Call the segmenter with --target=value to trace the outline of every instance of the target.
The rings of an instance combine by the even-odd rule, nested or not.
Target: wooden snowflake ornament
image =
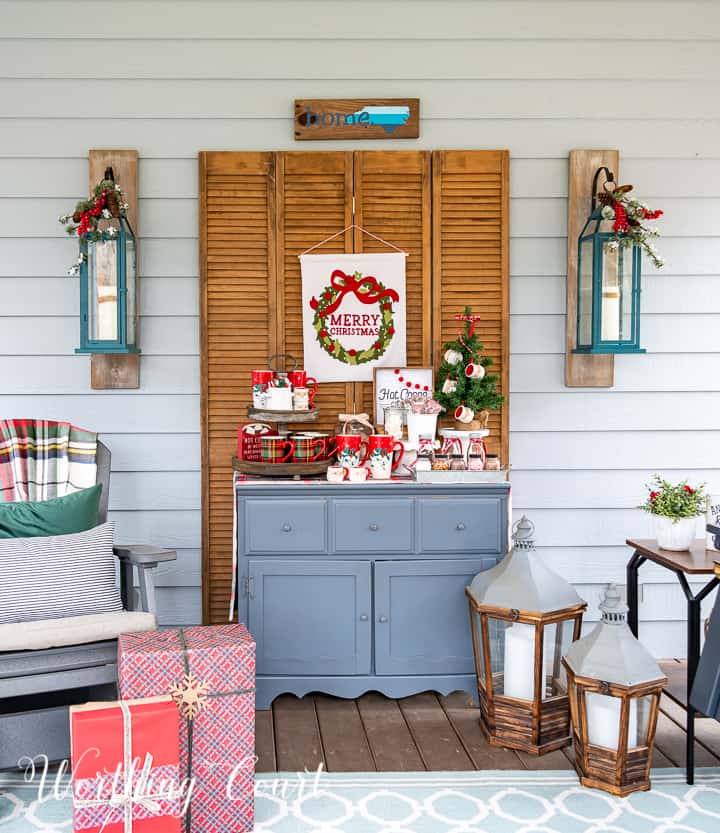
[[[196,679],[193,674],[184,674],[183,683],[171,686],[171,695],[176,703],[182,716],[191,719],[201,712],[208,704],[208,699],[209,689],[208,684],[203,681]]]

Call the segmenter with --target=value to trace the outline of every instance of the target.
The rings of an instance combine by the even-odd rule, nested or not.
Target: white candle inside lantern
[[[622,699],[598,693],[586,693],[586,702],[588,733],[588,742],[592,745],[618,750]],[[630,706],[628,732],[628,749],[638,745],[637,700],[631,699]]]
[[[535,626],[527,624],[515,623],[505,630],[504,661],[504,682],[503,695],[526,700],[532,700],[534,695],[535,641]]]
[[[620,337],[620,291],[619,287],[611,287],[607,288],[603,288],[602,297],[602,318],[601,339],[608,341],[617,341]]]

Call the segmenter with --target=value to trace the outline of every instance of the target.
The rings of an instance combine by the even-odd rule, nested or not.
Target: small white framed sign
[[[374,417],[375,424],[384,425],[384,408],[391,405],[398,404],[419,396],[427,399],[432,398],[434,373],[433,368],[408,368],[374,367],[373,387]]]

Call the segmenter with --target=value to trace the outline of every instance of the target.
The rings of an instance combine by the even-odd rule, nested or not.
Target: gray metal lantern
[[[631,633],[626,621],[628,609],[615,585],[610,584],[600,606],[603,618],[591,633],[568,648],[563,661],[567,674],[577,769],[585,786],[596,787],[620,796],[650,788],[649,775],[660,694],[667,681],[655,660]]]
[[[570,744],[570,722],[568,700],[561,658],[565,649],[580,636],[582,617],[586,604],[569,583],[545,566],[535,551],[532,523],[524,516],[513,527],[513,549],[496,567],[478,574],[466,590],[469,602],[480,706],[480,725],[492,745],[511,747],[535,754],[542,754]]]
[[[614,183],[614,175],[606,166],[596,170],[592,186],[591,213],[578,239],[577,338],[575,352],[596,354],[643,353],[640,341],[641,248],[627,235],[613,230],[611,221],[604,219],[601,206],[597,204],[596,198],[599,174],[604,171],[607,183]]]

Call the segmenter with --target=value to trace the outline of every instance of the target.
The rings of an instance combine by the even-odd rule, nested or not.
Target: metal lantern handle
[[[608,167],[602,166],[596,170],[593,180],[592,186],[591,207],[592,211],[591,213],[595,211],[597,194],[598,180],[601,173],[604,173],[606,177],[606,183],[615,183],[614,174]]]
[[[268,359],[268,368],[274,372],[278,372],[280,368],[275,368],[273,365],[274,360],[279,359],[285,359],[286,370],[282,372],[292,372],[298,368],[298,361],[295,357],[288,353],[279,353],[271,355]],[[287,366],[290,360],[293,362],[293,366],[288,371]]]

